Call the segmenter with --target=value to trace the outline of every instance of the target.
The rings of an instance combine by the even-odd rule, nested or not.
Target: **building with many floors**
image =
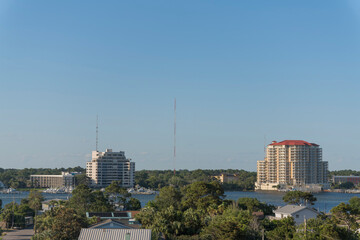
[[[87,162],[86,169],[86,174],[91,180],[93,186],[100,187],[106,187],[112,183],[112,181],[120,181],[122,186],[126,188],[130,188],[134,187],[135,183],[134,177],[135,175],[135,163],[125,157],[125,153],[123,151],[117,152],[113,152],[112,149],[106,149],[106,152],[92,151],[92,161]]]
[[[32,175],[31,174],[30,179],[32,186],[42,188],[55,188],[70,187],[74,187],[75,180],[74,175],[78,173],[76,173],[62,172],[61,175]]]
[[[284,140],[286,141],[278,142],[274,141],[267,146],[265,159],[257,162],[257,176],[256,189],[261,190],[277,190],[278,185],[303,186],[313,184],[328,184],[328,178],[327,174],[328,170],[328,162],[322,161],[322,150],[319,145],[301,140]]]
[[[335,184],[339,184],[349,182],[353,183],[354,185],[358,185],[360,182],[360,176],[333,176],[332,178],[332,182]]]

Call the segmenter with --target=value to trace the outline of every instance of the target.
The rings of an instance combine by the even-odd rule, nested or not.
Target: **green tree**
[[[75,184],[77,185],[81,185],[81,184],[89,186],[91,181],[91,180],[88,176],[87,177],[85,173],[81,173],[83,174],[78,174],[74,176],[75,178]]]
[[[224,196],[224,191],[219,182],[215,181],[210,183],[202,182],[195,182],[189,185],[184,187],[182,190],[183,197],[181,202],[184,209],[192,208],[197,209],[207,209],[211,204],[217,205],[221,204]]]
[[[244,197],[246,198],[239,198],[237,202],[238,205],[240,209],[247,210],[248,210],[251,212],[260,211],[264,212],[265,215],[272,215],[274,210],[276,209],[275,206],[260,202],[258,199],[254,198],[250,198]]]
[[[41,193],[37,190],[30,190],[29,197],[28,195],[29,202],[29,206],[36,211],[37,210],[41,210],[42,208],[42,203],[44,200],[44,198]]]
[[[152,230],[156,236],[160,236],[162,233],[165,237],[165,239],[173,239],[176,235],[180,235],[182,227],[182,221],[181,223],[182,216],[182,212],[175,209],[175,208],[171,206],[167,208],[159,211],[153,208],[149,207],[144,209],[136,215],[136,219],[140,221],[143,227],[152,229]]]
[[[106,197],[105,197],[103,192],[99,191],[93,191],[91,194],[91,203],[89,207],[89,211],[96,212],[110,212],[114,210],[113,206],[110,203]]]
[[[74,209],[78,212],[82,214],[84,214],[89,211],[94,199],[93,198],[92,190],[87,186],[83,184],[80,184],[82,185],[78,185],[74,190],[73,189],[72,196],[68,202],[68,205]]]
[[[355,232],[346,231],[343,227],[340,227],[335,223],[329,219],[326,215],[321,214],[316,218],[307,220],[306,226],[305,228],[305,224],[301,224],[298,228],[294,236],[294,239],[299,240],[307,239],[326,240],[330,239],[335,240],[354,239],[358,239]]]
[[[356,215],[360,214],[360,198],[356,196],[352,197],[349,201],[349,205],[351,209],[351,213]]]
[[[126,210],[140,210],[141,208],[141,203],[138,199],[134,198],[130,198],[126,203],[126,207],[125,205]]]
[[[273,220],[273,225],[274,223],[275,227],[272,231],[268,231],[266,234],[266,237],[270,240],[286,240],[293,239],[293,237],[296,231],[295,223],[293,218],[292,217],[288,217],[280,220]]]
[[[348,230],[353,229],[358,229],[359,225],[354,217],[351,213],[351,208],[349,204],[346,204],[342,202],[338,205],[330,210],[330,211],[332,214],[332,219],[338,224],[342,224],[346,226]]]
[[[38,231],[32,239],[39,240],[46,240],[51,239],[64,240],[77,239],[80,233],[81,228],[84,228],[88,226],[88,223],[86,217],[82,215],[77,213],[74,209],[61,206],[62,207],[56,207],[42,215],[38,216],[37,227]]]
[[[172,186],[167,186],[162,188],[161,188],[159,192],[159,195],[156,196],[154,201],[150,203],[155,205],[157,209],[167,208],[171,206],[176,207],[174,208],[178,209],[181,202],[182,195],[179,189],[176,188]]]
[[[303,204],[309,204],[313,205],[314,203],[317,199],[312,194],[308,192],[296,191],[290,191],[286,193],[283,198],[283,201],[290,204],[294,204],[298,205]]]
[[[247,239],[255,239],[259,236],[256,231],[249,226],[253,218],[250,212],[242,210],[236,209],[230,209],[225,210],[224,214],[213,217],[207,226],[204,227],[201,231],[201,239],[211,240],[224,239],[230,240]]]

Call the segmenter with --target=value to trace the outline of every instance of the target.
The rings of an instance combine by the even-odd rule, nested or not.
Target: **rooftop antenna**
[[[264,135],[264,153],[266,156],[266,135]]]
[[[96,117],[96,151],[98,151],[98,114]]]
[[[174,100],[174,157],[173,155],[174,159],[174,163],[173,161],[174,169],[174,177],[176,173],[175,167],[176,165],[175,166],[176,162],[176,97]]]

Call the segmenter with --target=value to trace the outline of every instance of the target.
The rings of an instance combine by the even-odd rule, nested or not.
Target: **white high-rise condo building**
[[[277,185],[282,185],[303,186],[311,184],[324,184],[328,183],[328,178],[327,174],[328,168],[328,162],[322,161],[322,150],[319,145],[301,140],[284,140],[286,141],[278,142],[274,141],[267,146],[265,159],[257,162],[257,176],[256,189],[261,190],[277,190]]]
[[[112,181],[120,181],[122,186],[126,188],[130,188],[134,187],[135,182],[134,178],[135,174],[135,163],[130,161],[132,159],[126,159],[124,151],[117,152],[113,152],[112,149],[106,149],[106,152],[92,151],[92,161],[87,162],[86,171],[86,175],[91,178],[92,184],[97,187],[106,187],[112,183]]]

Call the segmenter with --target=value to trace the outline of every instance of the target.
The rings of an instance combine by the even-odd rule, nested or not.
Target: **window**
[[[125,238],[125,240],[130,240],[130,233],[126,233]]]
[[[296,214],[296,218],[299,218],[299,216],[300,215]]]

